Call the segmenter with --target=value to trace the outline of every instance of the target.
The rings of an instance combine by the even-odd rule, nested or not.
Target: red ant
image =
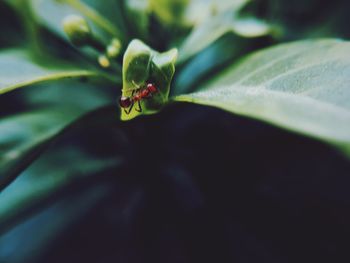
[[[143,99],[152,97],[154,93],[157,93],[158,91],[155,85],[151,83],[149,83],[144,87],[138,87],[134,82],[134,84],[137,88],[132,90],[132,93],[130,97],[128,96],[121,96],[119,100],[119,104],[126,114],[130,114],[130,113],[132,109],[136,102],[138,106],[138,108],[134,107],[137,112],[142,112],[141,101]]]

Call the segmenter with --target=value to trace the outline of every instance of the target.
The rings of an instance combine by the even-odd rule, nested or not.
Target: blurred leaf
[[[0,38],[0,48],[16,45],[20,45],[25,43],[25,36],[23,28],[24,27],[21,23],[20,16],[16,12],[15,8],[7,4],[11,4],[11,0],[7,3],[7,1],[0,3],[0,12],[1,20],[0,29],[1,33]]]
[[[238,64],[231,67],[206,85],[200,87],[199,91],[191,94],[180,96],[174,99],[180,101],[186,101],[218,107],[232,112],[267,121],[286,128],[336,144],[350,145],[350,90],[348,86],[350,79],[350,43],[334,40],[320,40],[318,41],[302,41],[278,46],[258,52],[249,56]]]
[[[177,56],[177,50],[173,49],[167,52],[161,53],[156,52],[139,40],[133,40],[129,45],[124,55],[123,68],[123,85],[122,96],[128,97],[132,97],[134,92],[143,88],[149,83],[155,84],[157,91],[151,98],[144,99],[140,102],[142,109],[142,113],[135,109],[139,106],[133,101],[131,105],[132,109],[129,113],[122,110],[121,120],[129,120],[143,114],[151,114],[157,112],[168,100],[170,89],[171,80],[175,72],[175,66],[174,66]]]
[[[126,6],[127,13],[130,23],[133,24],[136,35],[140,37],[138,38],[143,38],[147,39],[149,36],[150,16],[150,11],[151,11],[148,0],[127,0],[125,4]],[[137,19],[133,18],[137,17]]]
[[[80,119],[60,133],[59,139],[55,134],[56,140],[55,144],[50,147],[42,157],[27,169],[0,193],[0,231],[2,232],[25,218],[28,213],[32,213],[38,205],[43,206],[61,190],[68,191],[70,184],[75,184],[78,189],[84,187],[85,183],[91,182],[91,175],[95,174],[100,176],[99,183],[103,179],[101,171],[119,166],[121,162],[120,152],[122,140],[113,138],[117,125],[117,115],[114,107],[105,107],[89,114]],[[101,125],[109,125],[110,129],[105,130],[100,128]],[[17,156],[20,165],[22,156]],[[96,143],[102,145],[100,150]],[[32,130],[28,132],[35,132],[31,126]],[[28,138],[20,138],[25,141]],[[44,128],[36,126],[37,129]]]
[[[251,1],[246,11],[265,19],[270,23],[278,26],[280,30],[279,40],[288,41],[297,40],[307,38],[339,38],[337,37],[348,39],[350,36],[350,31],[348,26],[348,11],[350,7],[350,2],[347,0],[323,1],[313,0],[298,0],[294,1],[282,0],[267,0],[265,1]]]
[[[6,93],[15,89],[24,87],[43,82],[64,79],[92,77],[102,77],[103,75],[94,71],[83,69],[75,68],[71,65],[63,64],[61,61],[55,60],[46,61],[39,64],[31,58],[31,57],[25,50],[17,49],[12,49],[10,50],[4,50],[0,52],[0,94]]]
[[[228,10],[234,11],[238,10],[252,0],[191,0],[186,11],[186,19],[188,24],[189,22],[191,26],[196,26],[210,19],[214,16],[224,12]]]
[[[249,17],[245,18],[241,18],[235,21],[232,25],[232,31],[238,35],[243,37],[250,38],[262,36],[266,35],[271,32],[271,26],[266,23],[253,17]]]
[[[38,262],[38,257],[42,256],[46,249],[55,242],[58,236],[72,225],[78,222],[99,204],[108,194],[110,190],[107,184],[105,183],[99,183],[92,187],[82,190],[78,193],[67,196],[58,201],[46,204],[47,208],[39,212],[25,221],[4,234],[0,235],[0,261],[5,262],[17,263],[22,262]],[[4,198],[10,201],[11,205],[16,200],[15,196],[8,196]],[[23,246],[24,241],[27,245]]]
[[[180,24],[181,26],[183,16],[187,6],[189,4],[190,0],[148,0],[149,4],[149,5],[152,10],[163,23],[170,24]]]
[[[24,169],[41,154],[48,144],[62,132],[67,125],[71,128],[80,125],[85,122],[85,118],[80,119],[76,124],[74,121],[84,114],[100,107],[111,104],[115,100],[116,94],[108,94],[104,86],[95,87],[88,83],[67,82],[56,85],[45,85],[21,91],[21,95],[26,98],[25,114],[20,112],[15,115],[10,115],[4,118],[0,119],[0,189],[7,185],[11,181]],[[11,97],[18,97],[17,93],[11,93],[1,96],[1,100],[11,101]],[[96,123],[95,115],[91,114],[87,116],[88,122]]]
[[[124,1],[111,1],[89,0],[81,0],[81,2],[87,6],[92,8],[96,10],[97,12],[110,21],[111,21],[111,23],[117,27],[120,32],[122,36],[122,37],[127,35],[128,34],[127,29],[127,25],[125,20],[124,7]]]
[[[42,110],[40,111],[27,113],[4,118],[0,122],[0,132],[1,130],[0,143],[1,154],[0,163],[0,189],[2,189],[9,183],[33,161],[34,161],[46,147],[51,139],[55,136],[67,125],[75,119],[77,115],[70,111],[55,111],[51,109],[46,111]]]
[[[67,189],[70,184],[80,182],[80,187],[84,186],[84,182],[91,180],[90,176],[115,166],[119,164],[118,156],[111,158],[100,159],[93,155],[87,154],[77,146],[71,147],[66,145],[65,147],[56,147],[49,151],[36,162],[26,170],[15,180],[0,193],[0,232],[3,232],[13,225],[15,225],[26,217],[25,214],[38,204],[45,205],[45,200],[49,200],[61,190]]]
[[[94,33],[98,35],[106,41],[109,41],[111,37],[117,37],[123,40],[125,36],[117,24],[114,24],[107,19],[105,17],[92,7],[79,0],[30,0],[34,14],[39,21],[41,23],[49,28],[63,38],[67,39],[62,27],[62,22],[65,17],[69,15],[82,15],[86,17],[89,21]],[[108,10],[112,12],[114,8],[117,14],[119,8],[114,5],[110,5],[113,7]]]
[[[174,81],[174,85],[171,90],[171,95],[179,95],[195,91],[200,85],[204,84],[216,74],[220,74],[222,70],[224,70],[227,65],[231,65],[233,62],[255,50],[258,48],[262,48],[271,45],[271,38],[265,37],[257,38],[253,41],[247,38],[243,38],[233,34],[226,34],[199,53],[194,56],[185,63],[178,65]]]
[[[182,45],[180,46],[179,51],[180,56],[179,59],[180,62],[184,61],[195,54],[207,47],[228,32],[232,32],[240,36],[249,38],[254,37],[258,37],[269,34],[271,30],[269,25],[262,21],[255,18],[241,18],[238,16],[238,12],[248,1],[239,1],[240,3],[230,8],[210,17],[207,17],[203,22],[198,24],[187,37]]]

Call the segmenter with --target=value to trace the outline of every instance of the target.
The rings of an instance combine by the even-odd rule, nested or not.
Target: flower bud
[[[111,58],[117,58],[120,53],[121,49],[121,43],[119,39],[114,38],[111,42],[110,44],[107,48],[106,52],[108,57]]]
[[[63,28],[68,37],[72,44],[79,47],[84,46],[88,44],[92,41],[92,32],[87,22],[83,17],[76,15],[68,15],[63,21]]]
[[[110,62],[108,58],[104,55],[101,55],[98,57],[98,61],[101,67],[106,68],[110,67]]]

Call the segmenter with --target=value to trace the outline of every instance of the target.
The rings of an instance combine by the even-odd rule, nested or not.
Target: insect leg
[[[139,99],[137,103],[138,107],[137,109],[135,106],[135,110],[138,112],[142,112],[142,109],[141,102]]]
[[[124,109],[124,111],[128,116],[132,110],[135,103],[133,101],[131,105],[129,108],[130,109]]]

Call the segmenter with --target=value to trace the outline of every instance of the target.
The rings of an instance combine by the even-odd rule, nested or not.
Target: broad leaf
[[[77,193],[70,193],[64,197],[58,198],[56,192],[53,199],[51,196],[50,202],[39,202],[28,209],[23,211],[19,215],[24,222],[18,222],[18,217],[10,217],[9,221],[16,226],[0,235],[0,260],[3,262],[41,262],[37,260],[47,250],[57,242],[57,237],[66,231],[70,232],[70,227],[86,217],[91,210],[95,210],[97,205],[104,202],[111,188],[106,182],[97,182],[87,189],[82,189]],[[19,194],[23,189],[28,195],[29,184],[24,183],[23,185],[16,185],[20,188],[11,189]],[[12,205],[18,201],[15,196],[9,195],[0,200],[6,200],[11,202],[4,204],[8,208],[8,204]],[[33,185],[41,185],[41,182],[32,181]],[[24,242],[28,244],[26,246],[20,245]],[[43,209],[39,206],[45,206]],[[32,216],[31,213],[37,213]]]
[[[174,100],[192,102],[217,107],[235,113],[259,119],[311,136],[316,137],[341,146],[345,148],[350,145],[350,90],[348,84],[350,80],[350,43],[337,40],[321,40],[317,41],[303,41],[286,44],[260,51],[247,57],[237,65],[234,65],[206,85],[198,88],[198,92],[178,97]]]
[[[115,98],[107,93],[104,87],[95,87],[86,83],[82,84],[75,82],[65,82],[64,85],[48,85],[38,86],[32,89],[26,89],[21,91],[21,95],[26,98],[26,112],[7,116],[0,119],[0,189],[2,189],[9,183],[42,153],[53,139],[59,136],[68,126],[70,130],[75,127],[79,127],[84,123],[96,123],[101,117],[96,118],[94,113],[88,114],[85,118],[79,119],[79,117],[89,112],[108,104],[112,104]],[[5,101],[18,96],[17,92],[1,96],[1,102]]]
[[[73,66],[64,64],[61,61],[53,60],[40,64],[33,60],[29,54],[25,50],[15,49],[0,51],[0,94],[6,93],[15,89],[43,82],[64,79],[94,77],[100,77],[105,75],[98,72],[90,70],[75,68]]]
[[[24,219],[27,213],[37,206],[46,206],[45,200],[49,199],[57,195],[58,191],[68,190],[70,185],[80,182],[82,188],[85,181],[91,180],[91,175],[101,174],[99,179],[103,179],[102,175],[104,170],[111,169],[119,164],[118,158],[99,159],[92,155],[87,154],[82,150],[77,147],[66,147],[59,149],[56,148],[45,155],[41,159],[26,170],[13,182],[0,193],[0,233]]]
[[[47,111],[33,112],[10,117],[11,118],[3,118],[0,122],[0,130],[1,134],[0,139],[0,155],[0,189],[2,189],[9,183],[41,153],[50,139],[55,136],[58,132],[71,122],[76,116],[70,112],[56,112],[52,110]]]
[[[79,180],[90,180],[90,175],[118,166],[121,162],[120,153],[120,145],[122,140],[115,140],[111,141],[117,126],[117,116],[114,107],[106,107],[99,110],[95,111],[81,119],[67,129],[65,129],[64,136],[60,136],[42,157],[26,170],[0,193],[0,233],[8,225],[16,223],[20,218],[23,213],[38,203],[45,205],[44,200],[55,195],[57,191]],[[38,130],[47,130],[47,126],[54,126],[50,122],[57,122],[57,120],[51,120],[47,123],[43,122],[35,127]],[[28,138],[20,138],[24,141],[30,141],[32,133],[37,133],[33,127],[28,133]],[[103,144],[107,145],[98,151],[90,151],[90,149],[96,150],[96,144]],[[19,162],[22,154],[17,149],[13,149],[12,154],[17,150]],[[110,129],[104,130],[99,127],[105,125],[109,125]],[[17,131],[16,127],[12,127],[14,131]],[[62,111],[62,119],[65,114]],[[33,118],[32,123],[36,122]],[[15,223],[12,219],[16,218]],[[20,123],[18,119],[16,123]],[[14,140],[19,138],[11,138]],[[8,157],[10,152],[7,152]],[[14,154],[11,155],[15,158]]]

